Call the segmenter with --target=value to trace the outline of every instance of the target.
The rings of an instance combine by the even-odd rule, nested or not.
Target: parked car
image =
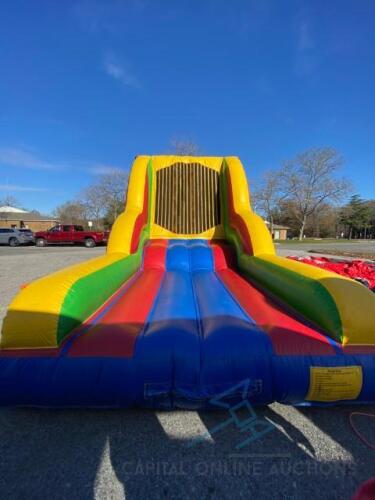
[[[98,244],[106,244],[110,233],[106,231],[85,231],[82,225],[57,225],[46,231],[40,231],[35,233],[36,246],[43,247],[50,244],[83,244],[89,248],[94,247]]]
[[[34,235],[32,231],[28,229],[8,228],[0,228],[0,244],[9,245],[13,247],[17,246],[21,244],[34,244],[35,240]]]

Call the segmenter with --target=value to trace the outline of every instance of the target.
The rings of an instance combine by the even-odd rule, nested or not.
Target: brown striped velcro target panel
[[[179,162],[156,172],[156,192],[155,223],[177,234],[199,234],[220,224],[220,209],[219,176],[218,172],[199,163],[185,163]]]

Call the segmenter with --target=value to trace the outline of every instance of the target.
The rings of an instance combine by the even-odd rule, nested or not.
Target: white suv
[[[34,235],[32,231],[27,229],[7,228],[0,228],[0,244],[10,245],[14,247],[23,244],[34,244],[35,240]]]

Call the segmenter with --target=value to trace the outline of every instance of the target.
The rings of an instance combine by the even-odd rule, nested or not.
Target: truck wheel
[[[9,239],[9,244],[11,247],[15,247],[19,245],[19,242],[17,238],[13,237]]]
[[[96,243],[94,239],[92,238],[86,238],[84,243],[86,248],[92,248],[96,246]]]
[[[36,241],[36,246],[41,247],[45,247],[47,244],[46,240],[43,238],[37,238]]]

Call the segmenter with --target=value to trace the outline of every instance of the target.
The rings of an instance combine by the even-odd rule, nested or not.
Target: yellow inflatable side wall
[[[54,347],[58,345],[57,336],[58,324],[63,303],[77,281],[124,258],[124,254],[112,254],[90,260],[81,264],[74,265],[39,279],[29,284],[17,294],[9,306],[6,317],[4,319],[1,337],[1,348],[40,347]]]
[[[243,222],[243,226],[245,227],[251,241],[252,253],[254,256],[265,254],[275,255],[275,249],[273,241],[269,231],[263,219],[254,212],[251,207],[248,185],[244,168],[238,157],[227,157],[225,160],[225,166],[227,167],[232,193],[233,208],[239,219]],[[226,195],[230,197],[229,187],[228,185]]]
[[[289,259],[277,256],[261,256],[264,261],[281,267],[303,277],[307,277],[317,281],[325,288],[333,299],[339,312],[342,329],[342,338],[341,340],[343,344],[375,344],[375,294],[361,284],[355,281],[332,272]],[[303,298],[308,302],[308,297]]]
[[[130,176],[127,195],[126,207],[123,213],[118,216],[111,230],[107,248],[107,254],[118,252],[122,252],[126,254],[131,254],[131,242],[135,223],[138,217],[142,212],[144,205],[144,195],[147,170],[150,160],[150,156],[137,156],[133,164]]]
[[[345,344],[375,345],[375,294],[359,283],[331,272],[275,255],[274,245],[264,221],[253,213],[251,209],[245,173],[241,163],[237,157],[224,159],[227,166],[232,193],[227,194],[233,198],[233,207],[235,214],[245,227],[252,245],[253,255],[239,254],[239,260],[240,266],[246,274],[257,281],[319,326],[330,328],[333,337]],[[323,316],[338,314],[338,320],[335,325]]]
[[[86,262],[69,267],[35,281],[19,292],[9,306],[8,311],[3,323],[0,346],[3,348],[54,347],[58,345],[58,329],[63,305],[68,299],[74,301],[75,289],[74,285],[79,281],[122,260],[129,254],[134,225],[138,215],[142,212],[144,201],[144,188],[149,157],[140,156],[135,161],[130,177],[126,209],[117,219],[110,236],[106,255]],[[94,289],[91,294],[96,294]],[[105,282],[101,286],[105,287]]]

